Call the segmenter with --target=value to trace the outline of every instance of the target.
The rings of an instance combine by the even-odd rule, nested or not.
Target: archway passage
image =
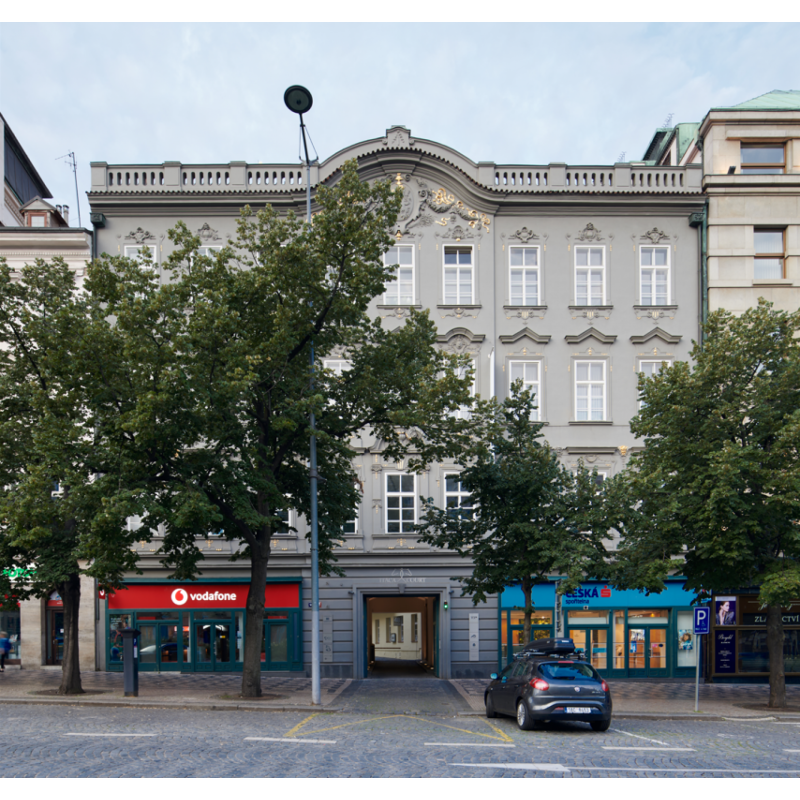
[[[405,595],[389,596],[367,597],[367,609],[368,677],[375,678],[435,677],[437,661],[436,653],[435,608],[438,598],[427,596],[411,596]]]

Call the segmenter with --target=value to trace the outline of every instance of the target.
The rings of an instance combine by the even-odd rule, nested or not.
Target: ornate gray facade
[[[657,370],[662,361],[686,359],[700,328],[700,241],[690,216],[702,210],[701,167],[571,166],[556,164],[541,166],[478,164],[444,145],[413,137],[405,127],[394,127],[383,137],[356,144],[312,167],[312,186],[335,183],[343,161],[356,157],[364,180],[391,179],[404,197],[390,263],[399,263],[398,280],[373,302],[373,311],[390,327],[400,326],[412,307],[428,308],[438,327],[440,347],[474,357],[476,394],[505,397],[512,379],[520,377],[538,393],[547,438],[571,467],[581,459],[607,477],[622,469],[636,444],[628,425],[638,409],[637,373]],[[389,513],[403,494],[431,496],[442,504],[453,465],[434,464],[420,476],[406,476],[403,463],[386,462],[376,441],[360,439],[357,469],[365,490],[358,518],[343,536],[338,556],[347,578],[322,579],[323,676],[364,677],[376,633],[370,604],[396,597],[399,614],[418,613],[424,631],[417,634],[426,660],[441,677],[483,676],[496,668],[501,650],[498,598],[474,608],[453,578],[470,568],[461,560],[423,544]],[[233,237],[239,208],[267,204],[305,215],[304,169],[294,165],[214,164],[111,165],[92,163],[91,202],[99,252],[134,255],[147,246],[161,263],[171,251],[166,232],[180,218],[212,248]],[[302,579],[302,598],[310,596],[309,559],[304,520],[294,520],[299,534],[274,538],[271,576]],[[204,581],[234,579],[245,574],[241,565],[228,563],[229,543],[207,538]],[[155,556],[158,541],[142,547],[142,567],[149,581],[166,577]],[[310,614],[304,612],[302,664],[310,664]],[[111,623],[106,609],[100,637],[104,639]],[[385,636],[415,636],[394,631]]]

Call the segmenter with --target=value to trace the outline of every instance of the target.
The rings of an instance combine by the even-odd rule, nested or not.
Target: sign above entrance
[[[404,583],[402,584],[426,583],[426,578],[413,577],[411,570],[404,568],[396,569],[391,573],[391,577],[385,578],[379,578],[379,583],[397,584]]]
[[[248,584],[197,584],[187,583],[179,586],[172,584],[134,584],[112,593],[108,593],[108,608],[114,610],[131,609],[229,609],[245,607],[249,588]],[[297,608],[299,604],[299,583],[276,583],[267,585],[265,591],[265,608]]]
[[[563,608],[620,608],[632,607],[641,608],[686,607],[693,605],[694,593],[684,590],[684,581],[667,581],[665,590],[658,594],[652,593],[648,595],[635,590],[616,590],[609,584],[598,582],[587,582],[582,584],[576,592],[562,595]],[[553,608],[555,604],[555,593],[556,583],[553,581],[546,584],[538,584],[532,587],[532,601],[535,608]],[[520,586],[511,586],[502,591],[501,608],[524,608],[524,596]]]

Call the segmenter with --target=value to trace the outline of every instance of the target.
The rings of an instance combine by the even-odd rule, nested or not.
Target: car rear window
[[[596,678],[592,667],[584,663],[564,663],[555,662],[540,664],[540,671],[545,678],[550,678],[556,680],[572,680],[590,678]]]

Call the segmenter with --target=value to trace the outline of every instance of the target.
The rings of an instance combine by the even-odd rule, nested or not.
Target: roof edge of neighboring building
[[[9,137],[11,141],[18,150],[26,165],[31,171],[32,175],[44,191],[40,197],[50,199],[54,197],[33,164],[1,111],[0,113],[0,119],[2,119],[4,128],[4,135]]]

